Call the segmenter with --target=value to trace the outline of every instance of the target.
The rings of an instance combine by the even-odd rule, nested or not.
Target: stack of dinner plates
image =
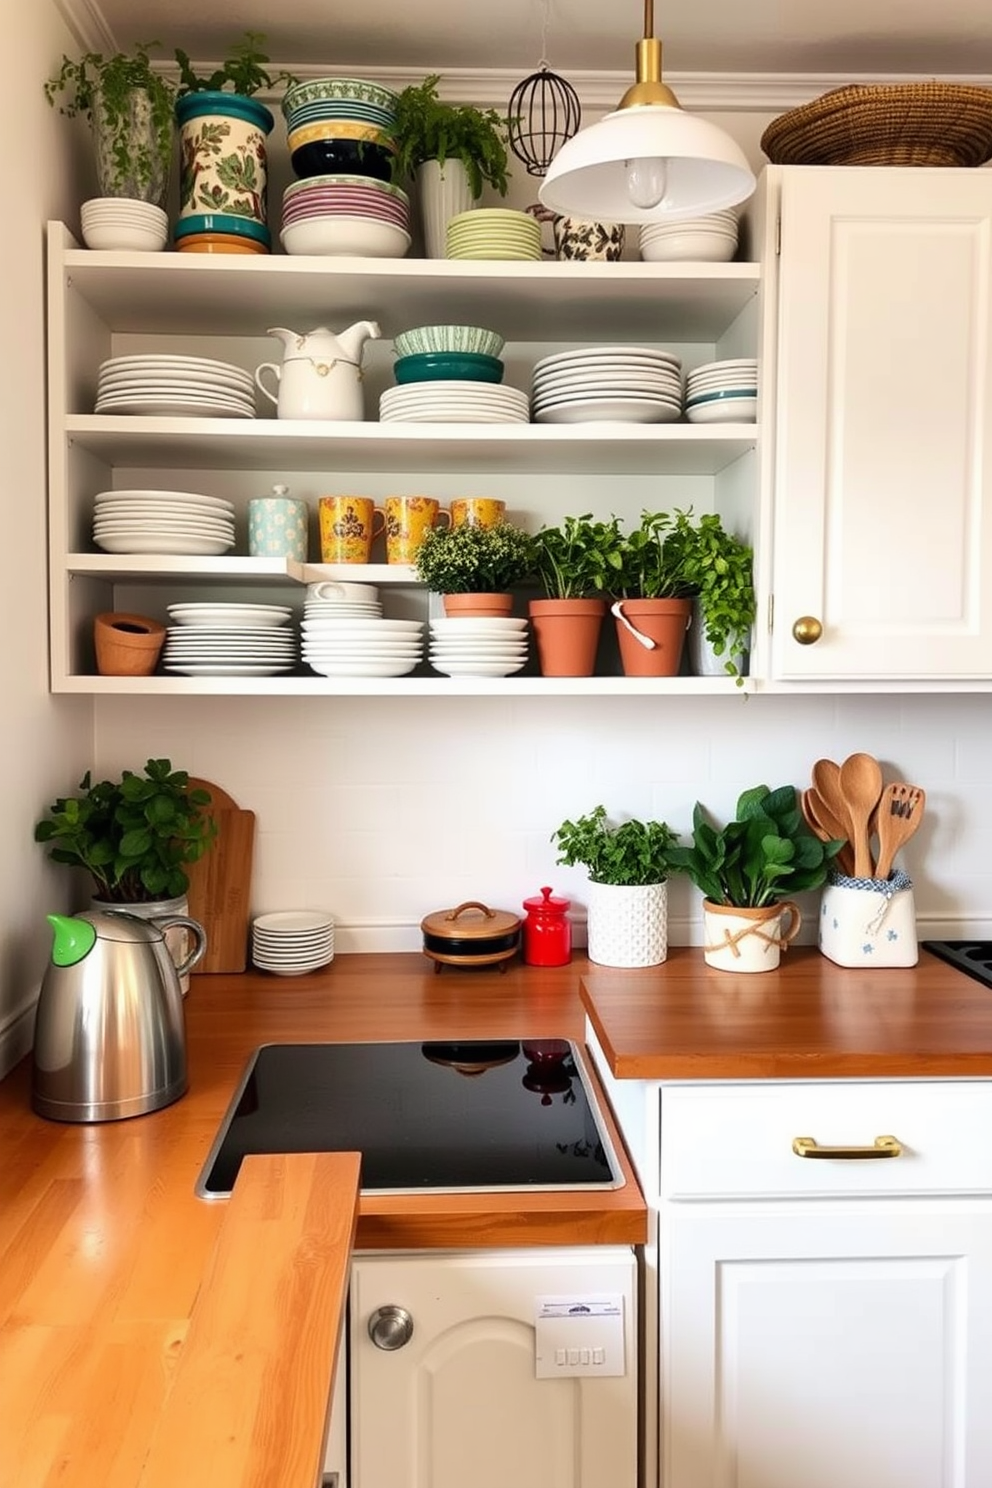
[[[757,358],[739,358],[704,364],[687,375],[685,401],[687,421],[693,423],[755,422],[757,415]]]
[[[429,660],[434,670],[451,677],[477,676],[492,677],[507,676],[520,670],[528,660],[528,621],[524,618],[479,617],[474,619],[440,617],[430,621],[431,637]]]
[[[380,396],[380,422],[529,423],[529,406],[527,394],[511,386],[456,379],[396,385],[385,390]]]
[[[532,401],[534,422],[567,424],[588,421],[615,421],[631,423],[666,423],[678,421],[682,413],[681,361],[673,353],[636,346],[599,346],[553,354],[539,360],[534,367]]]
[[[218,602],[171,604],[167,609],[172,624],[168,627],[162,660],[164,671],[194,676],[270,676],[295,670],[298,658],[298,645],[290,607],[263,604]]]
[[[446,231],[446,258],[462,260],[540,260],[542,256],[540,224],[526,212],[499,208],[476,208],[455,215],[449,220]]]
[[[251,929],[251,960],[256,967],[279,975],[294,976],[317,970],[331,962],[334,956],[334,920],[325,911],[289,910],[260,915],[253,919]]]
[[[255,417],[255,388],[252,374],[232,364],[202,357],[167,354],[148,354],[113,357],[103,362],[99,368],[96,413],[112,415],[125,414],[160,416]]]
[[[199,494],[164,490],[123,489],[99,492],[94,499],[93,539],[96,546],[107,552],[124,554],[217,555],[230,551],[235,544],[234,507],[231,501]]]
[[[327,603],[318,614],[309,604],[302,625],[302,658],[312,671],[328,677],[389,677],[406,675],[423,660],[423,622],[410,620],[388,620],[375,617],[338,616],[335,612],[342,607]]]

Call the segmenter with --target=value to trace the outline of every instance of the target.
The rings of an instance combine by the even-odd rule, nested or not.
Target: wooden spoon
[[[850,839],[850,828],[847,822],[847,810],[840,784],[840,766],[832,760],[823,758],[816,761],[813,765],[811,775],[814,788],[819,798],[837,822],[843,824],[843,830],[834,835]]]
[[[920,824],[925,807],[925,792],[921,788],[901,782],[888,784],[883,791],[878,810],[877,829],[879,840],[879,853],[874,875],[880,879],[888,879],[896,852],[915,832]]]
[[[854,753],[840,765],[840,785],[851,830],[849,835],[854,851],[856,877],[874,877],[869,839],[869,822],[882,794],[883,786],[882,771],[877,759],[865,753]]]
[[[835,818],[814,787],[802,792],[801,803],[804,817],[810,828],[821,841],[842,840],[845,845],[839,851],[835,860],[839,869],[847,876],[853,876],[854,864],[853,850],[848,842],[846,828]]]

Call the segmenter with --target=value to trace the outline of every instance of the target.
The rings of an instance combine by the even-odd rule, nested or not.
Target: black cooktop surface
[[[928,950],[941,959],[972,977],[992,987],[992,942],[977,940],[950,940],[946,941],[926,940],[921,943],[923,948]]]
[[[329,1151],[361,1151],[361,1190],[381,1192],[616,1188],[623,1179],[585,1078],[580,1056],[571,1040],[545,1040],[444,1043],[272,1044],[260,1047],[251,1058],[195,1187],[201,1198],[228,1196],[246,1154]]]

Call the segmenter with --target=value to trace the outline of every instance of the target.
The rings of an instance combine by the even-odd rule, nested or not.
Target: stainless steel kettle
[[[175,1102],[187,1089],[185,1020],[180,978],[204,956],[207,934],[197,921],[175,914],[146,920],[122,911],[88,911],[75,916],[48,915],[54,934],[52,957],[43,980],[36,1013],[33,1061],[32,1105],[40,1115],[59,1121],[96,1122],[138,1116]],[[172,926],[184,926],[193,938],[192,950],[178,967],[174,962],[163,935]]]

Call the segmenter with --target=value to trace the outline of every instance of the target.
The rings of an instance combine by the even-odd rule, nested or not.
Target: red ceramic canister
[[[571,959],[571,923],[567,916],[570,900],[554,896],[550,886],[541,888],[540,895],[523,900],[526,917],[523,923],[523,961],[528,965],[554,967],[568,964]]]

